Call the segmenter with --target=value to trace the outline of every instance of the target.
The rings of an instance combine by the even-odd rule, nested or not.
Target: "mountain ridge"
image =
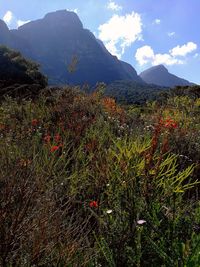
[[[108,83],[112,82],[115,80],[131,79],[138,82],[142,82],[141,78],[140,78],[135,70],[130,64],[122,62],[108,52],[105,47],[103,48],[92,33],[88,29],[84,29],[82,23],[76,13],[64,10],[47,13],[42,19],[36,20],[23,25],[16,30],[10,30],[8,38],[0,39],[1,44],[7,45],[11,48],[18,50],[26,57],[39,63],[44,74],[48,76],[50,84],[85,84],[83,83],[95,84],[102,81]],[[67,70],[69,65],[72,63],[74,56],[77,57],[77,64],[73,73],[69,73]]]
[[[146,83],[150,84],[154,84],[160,86],[174,87],[177,86],[187,86],[194,85],[194,84],[185,79],[179,77],[175,75],[170,73],[166,67],[164,65],[160,64],[147,69],[139,74],[139,75]]]
[[[154,84],[160,86],[173,87],[177,85],[195,85],[188,81],[172,74],[162,65],[155,66],[144,71],[139,76],[133,66],[126,62],[120,60],[109,52],[101,40],[97,39],[91,31],[84,28],[82,23],[78,16],[75,12],[64,10],[58,10],[58,11],[47,13],[43,18],[28,22],[17,29],[10,30],[4,21],[0,19],[0,44],[5,45],[22,53],[23,56],[36,62],[41,65],[41,71],[48,77],[50,85],[57,84],[76,84],[80,85],[85,84],[94,85],[98,82],[112,83],[117,80],[131,80],[138,83],[146,84]]]

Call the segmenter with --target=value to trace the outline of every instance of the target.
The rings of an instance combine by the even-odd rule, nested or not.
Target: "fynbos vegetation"
[[[183,94],[178,95],[176,91],[172,94],[166,94],[161,101],[150,102],[139,106],[119,106],[114,99],[102,96],[100,89],[89,95],[72,88],[65,88],[62,92],[52,91],[43,91],[37,101],[31,100],[18,101],[6,96],[0,107],[0,265],[5,266],[145,266],[151,267],[164,266],[200,266],[200,207],[199,203],[200,109],[199,88],[195,89],[198,94],[192,94],[191,88],[185,88]]]

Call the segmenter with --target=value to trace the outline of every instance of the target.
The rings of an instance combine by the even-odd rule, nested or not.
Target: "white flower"
[[[112,212],[111,208],[110,210],[107,210],[106,212],[107,214],[111,214]]]
[[[144,220],[139,220],[138,219],[137,224],[141,225],[147,222]]]

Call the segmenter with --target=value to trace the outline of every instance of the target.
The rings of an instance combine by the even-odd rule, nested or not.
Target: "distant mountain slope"
[[[140,76],[145,82],[149,84],[153,84],[161,86],[174,87],[179,85],[182,86],[192,85],[194,84],[186,80],[176,76],[168,72],[167,68],[166,68],[162,65],[157,65],[146,70],[141,73]]]
[[[163,87],[144,83],[140,83],[133,81],[128,80],[126,81],[116,81],[112,83],[107,86],[105,91],[105,95],[112,97],[113,97],[119,102],[126,104],[142,104],[146,102],[148,100],[153,100],[157,98],[158,94],[162,92],[163,91],[167,91],[170,89],[167,87]]]
[[[3,41],[6,45],[7,44],[9,43],[10,35],[9,30],[7,26],[4,21],[0,20],[0,40],[1,44]]]
[[[94,84],[102,81],[108,83],[117,80],[125,80],[130,79],[139,82],[143,82],[137,74],[134,68],[127,63],[122,62],[110,54],[106,49],[95,37],[89,30],[83,28],[82,24],[76,13],[63,10],[47,14],[43,19],[30,22],[20,27],[16,30],[9,30],[3,21],[0,21],[0,44],[4,44],[10,47],[18,50],[25,56],[39,63],[41,66],[43,73],[48,76],[50,84],[62,84],[66,83],[77,84],[81,84],[85,83]],[[70,71],[69,70],[69,66],[71,66]]]
[[[135,69],[129,64],[127,62],[121,61],[120,62],[121,64],[123,69],[127,74],[128,77],[129,75],[129,79],[139,83],[145,84],[145,83],[140,76],[137,76],[137,73]],[[137,80],[136,78],[137,77]]]

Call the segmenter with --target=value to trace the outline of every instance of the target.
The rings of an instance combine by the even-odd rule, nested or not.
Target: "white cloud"
[[[116,15],[116,14],[112,16],[110,20],[103,24],[99,26],[98,31],[99,29],[99,39],[101,39],[104,43],[106,47],[112,54],[116,55],[120,58],[124,53],[126,48],[128,47],[137,40],[141,40],[142,38],[142,23],[140,15],[138,13],[132,12],[132,13],[122,16]]]
[[[154,58],[154,52],[152,48],[150,46],[146,45],[142,47],[137,49],[135,56],[136,60],[138,61],[140,65],[142,65],[146,64]]]
[[[187,42],[189,43],[182,45],[184,46],[179,46],[179,45],[170,50],[170,54],[173,56],[186,56],[187,54],[192,52],[197,49],[197,45],[196,44],[192,42]]]
[[[110,41],[110,42],[106,44],[106,47],[107,49],[111,54],[116,56],[120,59],[121,58],[121,54],[119,50],[117,48],[115,42]]]
[[[199,58],[200,57],[199,53],[194,53],[196,54],[192,57],[196,58]]]
[[[107,5],[106,8],[111,10],[116,11],[122,10],[122,6],[121,6],[117,4],[113,1],[110,0]]]
[[[25,20],[27,21],[21,20],[16,18],[12,12],[8,10],[5,14],[3,18],[4,22],[9,26],[12,22],[12,26],[15,26],[19,27],[31,21],[29,20]]]
[[[159,54],[155,54],[153,50],[150,46],[146,45],[137,49],[135,56],[136,59],[140,65],[143,65],[149,63],[153,65],[165,64],[167,65],[184,64],[184,60],[187,54],[192,52],[197,49],[197,45],[196,44],[192,42],[188,42],[188,43],[182,46],[177,46],[170,50],[169,49],[169,53]],[[194,57],[198,57],[198,53],[197,52],[194,56]],[[182,59],[179,58],[181,55]]]
[[[29,22],[31,21],[29,20],[25,21],[21,20],[17,20],[17,26],[19,27]]]
[[[153,63],[152,61],[153,65],[165,64],[168,65],[173,65],[182,64],[184,63],[183,60],[178,60],[180,59],[175,58],[169,54],[165,54],[167,53],[163,54],[155,54],[154,56]]]
[[[140,65],[144,65],[148,63],[152,64],[150,65],[156,65],[163,64],[170,65],[181,64],[185,63],[183,61],[176,58],[171,55],[166,53],[162,54],[155,54],[152,48],[151,47],[146,45],[138,49],[137,50],[135,56],[136,59]]]
[[[157,20],[156,18],[153,22],[153,24],[155,24],[159,25],[161,22],[161,20],[157,18]]]
[[[78,14],[78,9],[76,8],[74,9],[67,9],[67,11],[70,11],[75,13]]]
[[[8,25],[10,25],[13,19],[13,13],[11,11],[7,11],[3,17],[3,21]]]
[[[171,37],[173,37],[175,34],[175,32],[168,32],[168,36]]]

